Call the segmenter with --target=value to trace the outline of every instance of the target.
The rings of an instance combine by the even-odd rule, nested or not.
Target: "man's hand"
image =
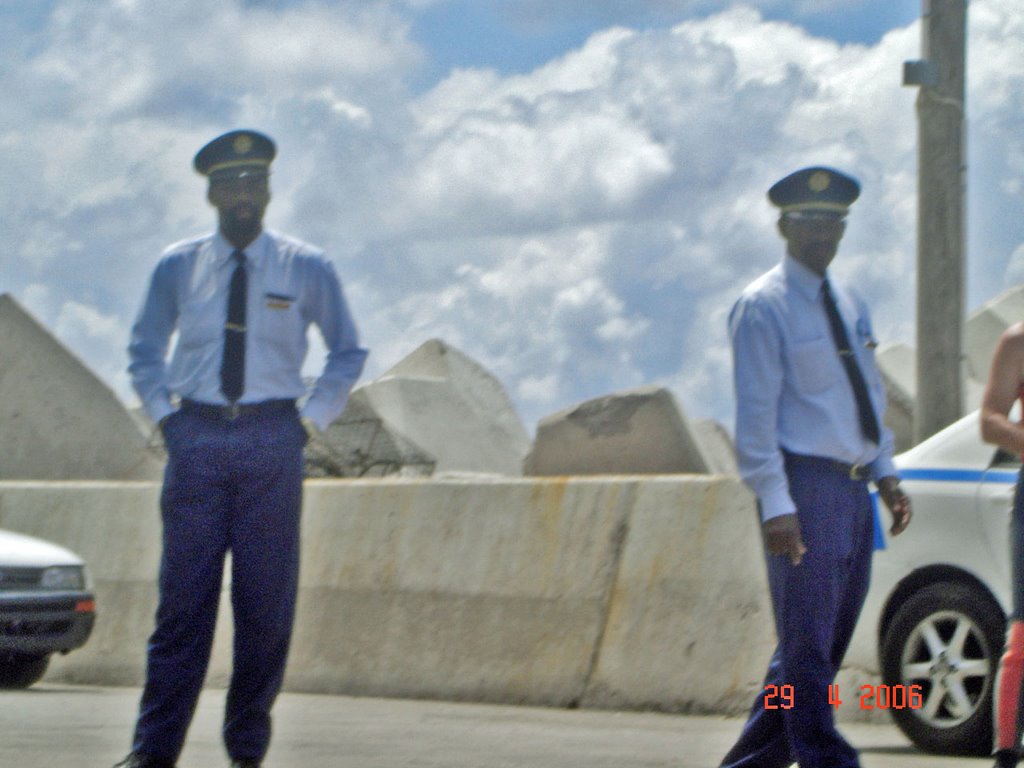
[[[788,555],[791,562],[794,566],[799,564],[807,550],[801,536],[799,523],[795,512],[771,518],[763,523],[763,530],[766,548],[771,555]]]
[[[889,530],[892,536],[898,535],[906,529],[912,519],[912,512],[910,499],[902,490],[899,485],[899,479],[895,476],[888,476],[877,481],[877,486],[882,499],[890,511],[894,522]]]

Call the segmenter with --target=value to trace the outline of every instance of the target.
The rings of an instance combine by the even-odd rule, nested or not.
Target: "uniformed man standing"
[[[129,768],[174,768],[208,668],[226,552],[231,552],[231,600],[234,623],[234,657],[222,734],[233,767],[258,768],[270,741],[271,708],[282,682],[291,634],[297,589],[304,443],[339,415],[366,359],[334,268],[318,249],[262,227],[263,216],[270,199],[268,170],[276,152],[272,140],[256,131],[241,130],[221,135],[202,148],[194,158],[195,170],[208,178],[208,201],[218,212],[217,232],[169,247],[158,264],[131,335],[129,373],[148,413],[162,428],[168,454],[161,504],[163,540],[156,625],[148,643],[146,680],[130,755],[119,765]],[[327,347],[327,363],[300,415],[295,402],[306,392],[301,376],[309,324],[317,325]],[[168,365],[168,345],[174,332],[179,335]]]
[[[901,490],[893,463],[893,438],[882,422],[886,396],[874,359],[875,343],[866,305],[852,292],[837,284],[827,272],[843,235],[848,208],[860,193],[857,181],[830,168],[812,167],[791,174],[771,187],[768,199],[781,210],[778,228],[788,247],[781,263],[745,289],[730,314],[737,407],[736,444],[741,474],[758,498],[778,640],[764,684],[791,687],[792,708],[765,708],[766,692],[759,693],[740,738],[721,763],[726,768],[783,768],[797,762],[801,768],[852,768],[859,765],[857,753],[836,730],[828,694],[846,650],[868,588],[873,539],[873,512],[868,483],[873,480],[893,516],[892,535],[901,533],[910,521],[912,507]]]

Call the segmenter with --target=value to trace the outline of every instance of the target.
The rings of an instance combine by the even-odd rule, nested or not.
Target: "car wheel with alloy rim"
[[[883,683],[891,688],[902,686],[916,695],[903,700],[914,703],[890,710],[896,724],[920,748],[935,753],[988,755],[992,746],[992,715],[996,675],[1003,644],[1005,622],[1001,610],[991,597],[978,588],[963,583],[942,582],[929,585],[916,592],[901,605],[886,631],[882,646],[881,661]]]

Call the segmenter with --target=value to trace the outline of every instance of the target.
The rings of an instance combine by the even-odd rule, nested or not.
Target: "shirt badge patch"
[[[265,295],[265,303],[267,308],[278,310],[288,310],[295,301],[295,296],[267,292]]]

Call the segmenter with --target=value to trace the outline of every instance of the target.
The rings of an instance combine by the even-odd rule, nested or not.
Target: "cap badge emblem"
[[[808,185],[811,191],[818,193],[822,192],[828,188],[831,181],[830,176],[827,172],[819,171],[811,175],[808,181]]]
[[[233,150],[236,155],[245,155],[251,151],[253,144],[251,137],[247,135],[241,135],[236,138],[233,143]]]

